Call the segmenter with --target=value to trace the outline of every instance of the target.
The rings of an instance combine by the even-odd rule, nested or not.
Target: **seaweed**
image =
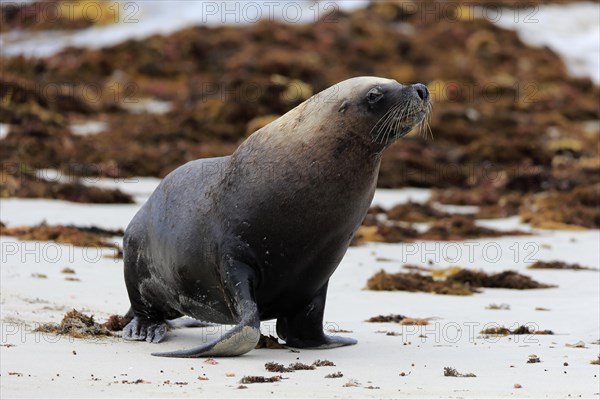
[[[498,335],[502,336],[511,335],[554,335],[553,331],[549,330],[535,330],[531,327],[522,325],[517,328],[513,330],[511,330],[502,326],[496,327],[492,327],[484,329],[479,333],[486,335]]]
[[[277,382],[283,379],[281,375],[277,375],[275,376],[270,377],[258,376],[244,376],[240,381],[241,384],[264,383],[272,383]]]
[[[459,373],[455,368],[449,367],[444,367],[444,376],[451,377],[476,377],[476,375],[472,373],[465,373],[467,374]]]
[[[71,225],[48,225],[43,223],[35,226],[7,227],[0,227],[0,235],[12,236],[16,237],[20,240],[31,241],[52,241],[61,244],[71,244],[76,246],[89,247],[103,247],[121,250],[119,244],[114,242],[108,241],[107,238],[123,234],[123,230],[113,231],[92,227],[79,227]]]
[[[59,325],[51,323],[42,324],[35,329],[36,332],[50,333],[70,336],[76,338],[82,338],[108,336],[112,336],[112,334],[108,328],[95,322],[93,315],[91,316],[86,315],[74,309],[65,314]]]
[[[323,360],[317,359],[319,360],[314,361],[312,365],[316,367],[335,366],[337,365],[331,361],[327,360]]]
[[[387,316],[381,315],[375,316],[368,319],[367,322],[378,323],[384,322],[385,323],[390,322],[394,322],[398,323],[405,319],[406,317],[402,315],[395,314],[391,314],[389,315],[385,315]]]
[[[520,274],[514,271],[506,271],[490,274],[480,271],[475,271],[459,268],[443,279],[436,279],[431,275],[424,275],[420,273],[388,273],[381,269],[367,281],[367,289],[372,290],[422,292],[453,295],[469,295],[478,292],[478,288],[501,288],[522,290],[531,289],[550,288],[555,286],[540,283],[525,275]]]
[[[110,315],[108,319],[102,326],[112,332],[122,331],[125,326],[132,320],[132,317],[127,316],[123,316],[114,314],[115,315]]]
[[[318,366],[322,365],[316,365],[316,362],[311,365],[308,365],[300,362],[292,363],[287,367],[281,364],[273,362],[269,362],[265,364],[265,369],[270,372],[282,373],[286,373],[301,370],[314,370]]]
[[[483,227],[476,225],[474,216],[460,215],[452,215],[450,217],[436,221],[432,225],[427,231],[419,236],[420,239],[429,240],[455,241],[460,240],[487,237],[496,237],[508,235],[513,236],[528,235],[528,233],[516,230],[510,231],[499,231],[494,229]]]
[[[71,179],[67,182],[52,182],[36,175],[32,172],[30,167],[22,167],[17,171],[18,164],[12,163],[2,163],[0,166],[0,198],[16,197],[19,198],[45,198],[63,200],[80,203],[113,204],[132,204],[134,201],[132,196],[117,189],[110,189],[84,185],[76,179]]]
[[[270,336],[266,336],[262,334],[261,334],[258,342],[255,347],[255,349],[285,349],[288,347],[278,342],[278,338],[268,335]]]
[[[433,207],[431,203],[427,203],[423,204],[410,201],[408,203],[398,204],[387,211],[387,217],[389,220],[410,222],[417,223],[429,222],[448,217],[448,213],[441,211]]]
[[[269,372],[284,373],[289,372],[293,372],[294,370],[293,368],[285,367],[284,365],[277,363],[273,362],[269,362],[265,364],[265,369]]]
[[[565,262],[557,261],[546,262],[538,261],[527,267],[530,269],[550,269],[569,270],[573,270],[577,271],[584,270],[597,271],[597,269],[589,267],[582,266],[578,264],[570,264]]]

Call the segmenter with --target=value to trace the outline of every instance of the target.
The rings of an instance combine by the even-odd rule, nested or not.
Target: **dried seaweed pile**
[[[84,338],[97,337],[114,336],[113,332],[121,331],[126,324],[131,320],[131,317],[116,315],[111,315],[106,322],[101,324],[96,321],[93,315],[88,315],[74,309],[64,314],[63,318],[59,324],[51,323],[40,324],[34,331],[39,332],[70,336],[76,338]]]
[[[84,227],[40,224],[35,226],[8,227],[0,226],[0,235],[13,236],[21,240],[32,241],[52,241],[61,244],[71,244],[76,246],[89,247],[102,247],[118,249],[120,248],[118,243],[109,241],[110,238],[116,236],[123,236],[123,230],[107,230],[95,227]]]
[[[432,274],[425,274],[413,272],[407,273],[389,273],[382,270],[373,275],[367,282],[367,289],[372,290],[397,291],[420,292],[453,295],[468,295],[479,292],[479,288],[501,288],[522,290],[527,289],[549,288],[553,286],[540,283],[525,275],[512,271],[489,274],[482,271],[476,271],[460,268],[455,268],[443,279],[437,279]]]
[[[517,329],[512,330],[502,326],[493,327],[484,329],[479,333],[486,335],[533,335],[531,334],[540,335],[554,335],[553,331],[549,330],[536,330],[529,326],[520,325]]]
[[[570,264],[565,262],[559,261],[554,261],[546,262],[542,261],[538,261],[527,267],[530,269],[541,269],[568,270],[572,270],[579,271],[583,270],[592,271],[597,271],[597,269],[577,264]]]
[[[513,236],[527,235],[528,233],[517,230],[502,231],[477,225],[475,215],[465,214],[450,214],[437,211],[428,204],[407,203],[398,205],[387,212],[383,218],[372,218],[368,216],[356,233],[351,245],[358,245],[367,242],[381,242],[388,243],[411,242],[417,240],[455,241],[488,237]],[[394,219],[411,222],[415,219],[422,219],[434,221],[425,232],[420,232],[411,226],[397,223]],[[399,209],[405,210],[406,214],[400,215]],[[431,210],[426,213],[420,214],[424,210]],[[416,212],[411,211],[416,208]]]
[[[117,189],[102,188],[91,185],[86,185],[80,182],[78,178],[69,177],[67,182],[62,182],[45,179],[44,177],[36,175],[34,171],[28,170],[26,165],[21,165],[14,162],[6,162],[1,165],[2,170],[0,174],[0,198],[14,197],[23,198],[47,198],[63,200],[82,203],[113,203],[128,204],[134,202],[132,196]],[[26,167],[22,169],[19,167]]]

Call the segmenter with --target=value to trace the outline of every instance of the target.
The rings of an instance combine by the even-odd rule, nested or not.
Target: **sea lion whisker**
[[[398,120],[397,128],[396,137],[401,133],[402,127],[402,122],[406,120],[412,113],[413,108],[413,104],[411,102],[409,105],[402,110],[402,113]]]
[[[385,119],[382,124],[383,130],[384,131],[389,128],[390,124],[393,122],[398,110],[402,107],[402,104],[397,104],[390,108],[390,109],[386,115],[387,115]]]
[[[378,122],[379,125],[377,130],[377,134],[375,138],[375,142],[377,142],[381,134],[384,133],[389,120],[392,118],[393,114],[393,108],[391,108]]]
[[[394,110],[393,116],[392,117],[388,123],[388,128],[386,131],[386,143],[389,139],[389,138],[392,134],[396,135],[397,126],[401,120],[402,107],[403,106],[399,105]]]
[[[429,121],[427,121],[427,128],[429,131],[432,141],[436,140],[434,138],[434,137]]]
[[[382,143],[387,143],[389,139],[389,137],[394,128],[395,120],[396,122],[396,116],[395,118],[396,113],[393,113],[388,121],[386,125],[386,129],[384,131],[384,135]]]
[[[427,110],[427,114],[426,119],[427,127],[431,136],[432,141],[434,141],[435,140],[430,126],[432,114],[432,104],[430,101],[428,104]]]
[[[401,131],[402,121],[404,120],[404,116],[406,113],[406,108],[402,108],[404,109],[398,110],[394,123],[393,129],[392,129],[395,140],[399,137]]]
[[[426,139],[426,133],[424,129],[426,120],[427,111],[425,110],[422,111],[425,112],[425,115],[423,119],[419,122],[418,126],[419,132],[422,138],[425,139]]]
[[[374,137],[373,142],[377,142],[377,140],[379,137],[381,130],[381,126],[382,120],[383,120],[391,113],[392,109],[391,107],[373,126],[370,131],[369,134],[372,138],[373,129],[377,128],[377,134],[375,138]]]
[[[398,138],[401,131],[402,122],[404,121],[406,112],[407,111],[406,107],[402,108],[398,108],[396,111],[392,126],[390,128],[390,136],[393,133],[394,140]],[[389,136],[388,139],[389,141]]]
[[[393,121],[396,110],[400,108],[402,104],[397,104],[389,109],[384,115],[376,124],[380,124],[377,130],[377,134],[373,142],[378,142],[379,137],[383,133],[384,137],[386,131],[389,127],[390,122]],[[385,141],[381,142],[385,144]]]
[[[398,133],[399,125],[402,120],[403,110],[405,109],[401,108],[396,110],[394,117],[390,124],[389,131],[388,129],[389,134],[386,140],[389,140],[389,136],[392,135],[396,138]]]

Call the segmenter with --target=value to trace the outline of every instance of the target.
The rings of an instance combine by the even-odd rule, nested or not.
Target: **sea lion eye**
[[[380,91],[378,87],[373,87],[367,94],[367,99],[370,104],[373,104],[377,102],[383,97],[383,93]]]

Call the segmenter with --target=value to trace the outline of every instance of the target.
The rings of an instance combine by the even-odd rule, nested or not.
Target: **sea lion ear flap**
[[[344,113],[349,106],[350,106],[350,102],[346,100],[341,104],[341,105],[338,110],[338,112],[343,113]]]

